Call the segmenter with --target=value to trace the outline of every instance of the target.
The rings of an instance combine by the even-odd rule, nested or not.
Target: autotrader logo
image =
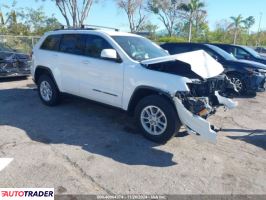
[[[37,200],[35,199],[42,200],[54,200],[54,188],[0,188],[0,199],[3,200]]]

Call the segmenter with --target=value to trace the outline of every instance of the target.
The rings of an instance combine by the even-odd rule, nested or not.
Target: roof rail
[[[81,25],[81,27],[71,27],[64,25],[60,25],[62,26],[58,29],[53,30],[55,31],[60,30],[90,30],[105,29],[109,29],[117,31],[119,31],[119,29],[110,27],[103,26],[91,25]]]
[[[81,25],[81,29],[82,28],[86,29],[86,27],[90,28],[99,29],[109,29],[117,31],[119,31],[119,29],[110,27],[103,26],[93,25],[88,25],[85,24]]]

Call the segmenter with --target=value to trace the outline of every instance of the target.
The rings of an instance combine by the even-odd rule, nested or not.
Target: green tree
[[[13,10],[12,12],[11,10],[10,19],[11,24],[15,24],[13,25],[17,24],[17,16],[16,11]]]
[[[99,1],[100,0],[50,0],[54,2],[56,2],[55,3],[66,22],[66,24],[69,28],[70,26],[75,27],[81,27],[81,25],[84,25],[84,22],[88,16],[89,13],[93,4]],[[45,1],[47,0],[42,0]]]
[[[135,33],[140,31],[144,28],[147,17],[147,16],[144,10],[145,0],[116,0],[117,5],[119,9],[123,10],[126,14],[128,19],[130,30],[131,32]]]
[[[144,25],[143,30],[143,31],[147,31],[149,34],[150,39],[155,39],[156,37],[156,31],[159,27],[157,25],[153,24],[149,21]]]
[[[180,20],[179,18],[180,10],[179,8],[182,1],[183,0],[151,0],[149,1],[148,2],[148,10],[158,16],[160,21],[162,22],[167,30],[169,36],[171,37],[174,33],[176,24]]]
[[[44,12],[43,7],[41,7],[37,9],[27,8],[23,9],[23,12],[21,12],[20,17],[23,22],[30,30],[31,34],[36,35],[41,35],[46,32],[52,30],[56,29],[60,27],[60,23],[59,22],[54,16],[50,17],[47,17]]]
[[[250,33],[250,29],[255,23],[255,18],[252,16],[247,17],[244,21],[244,23],[245,29],[247,30],[248,36]]]
[[[230,18],[232,22],[229,26],[229,29],[232,28],[234,32],[234,36],[233,43],[236,44],[237,40],[237,36],[240,35],[242,27],[242,25],[243,25],[245,21],[242,16],[243,15],[239,15],[235,17],[233,16],[230,17]]]
[[[19,8],[16,6],[16,2],[15,0],[12,4],[2,5],[4,6],[6,11],[5,13],[6,14],[0,13],[0,28],[1,33],[16,35],[41,35],[45,32],[56,29],[60,27],[60,23],[59,22],[54,16],[48,17],[45,13],[42,7],[36,9],[28,8]],[[1,21],[1,14],[2,14],[3,19]]]
[[[206,11],[202,9],[206,8],[205,7],[205,3],[200,1],[201,0],[190,0],[190,3],[186,4],[182,3],[180,6],[180,9],[184,11],[187,15],[187,17],[189,24],[189,28],[188,41],[191,42],[192,34],[192,27],[195,19],[197,24],[197,18],[198,20],[199,13],[206,13]]]
[[[1,10],[0,11],[0,23],[2,27],[5,23],[3,14]]]
[[[229,31],[228,33],[228,28],[230,24],[230,23],[227,19],[223,19],[218,21],[217,20],[215,28],[211,33],[210,31],[208,35],[210,42],[217,43],[231,43],[231,37]]]

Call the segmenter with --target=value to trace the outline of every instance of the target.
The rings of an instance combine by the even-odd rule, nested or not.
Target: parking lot
[[[266,93],[259,93],[256,98],[238,98],[239,105],[237,109],[224,112],[222,108],[210,120],[218,127],[223,129],[218,136],[216,145],[199,141],[183,132],[166,144],[159,146],[145,139],[135,130],[131,119],[121,111],[86,100],[69,96],[65,96],[62,104],[57,107],[46,107],[40,101],[32,81],[29,77],[27,80],[11,79],[0,81],[0,158],[15,158],[12,162],[0,172],[0,187],[54,187],[57,194],[188,194],[266,194],[266,188]]]

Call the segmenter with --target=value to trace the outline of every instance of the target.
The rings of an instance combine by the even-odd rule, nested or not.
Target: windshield
[[[206,44],[206,46],[207,46],[218,54],[223,58],[226,60],[237,60],[234,56],[228,53],[220,48],[213,45]]]
[[[153,43],[149,40],[141,37],[131,36],[114,36],[112,37],[131,58],[137,61],[141,61],[154,58],[161,57],[169,55],[166,51],[161,48]]]
[[[243,46],[241,47],[243,48],[253,56],[257,58],[261,58],[260,57],[259,53],[258,53],[253,49],[249,47]]]
[[[15,51],[7,45],[3,43],[0,43],[0,51]]]

